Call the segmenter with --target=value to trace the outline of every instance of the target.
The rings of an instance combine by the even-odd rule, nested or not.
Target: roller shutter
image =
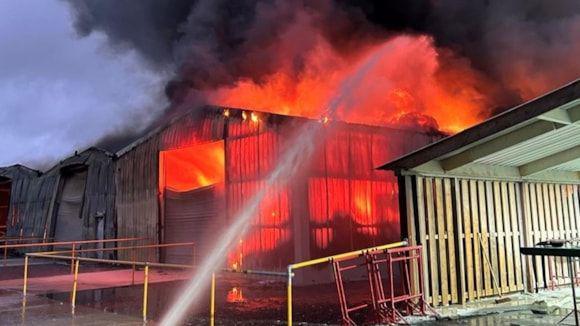
[[[193,262],[192,255],[195,249],[196,261],[203,258],[202,253],[207,253],[211,242],[215,239],[215,233],[217,230],[219,220],[217,207],[218,199],[217,191],[214,186],[208,186],[188,191],[178,192],[166,189],[165,194],[165,223],[164,227],[165,237],[165,243],[188,242],[194,242],[196,245],[194,250],[190,247],[175,247],[164,250],[164,257],[165,261],[171,263],[190,264]]]

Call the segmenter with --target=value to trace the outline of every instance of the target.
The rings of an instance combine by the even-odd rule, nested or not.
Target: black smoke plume
[[[98,31],[105,33],[114,47],[136,49],[150,65],[160,69],[173,71],[175,76],[166,88],[167,97],[178,103],[190,94],[233,84],[243,78],[259,83],[282,64],[273,44],[284,37],[290,26],[300,23],[298,17],[301,12],[313,17],[321,33],[339,54],[346,56],[356,55],[358,49],[398,34],[428,34],[439,48],[449,50],[467,61],[498,88],[493,101],[496,111],[538,94],[538,84],[542,84],[541,90],[546,91],[580,76],[580,0],[512,0],[472,0],[468,1],[442,0],[348,1],[298,0],[294,1],[280,0],[175,0],[169,1],[147,0],[67,0],[74,12],[77,30],[82,36]],[[296,41],[296,48],[287,53],[296,74],[301,74],[305,56],[314,46],[306,39]]]

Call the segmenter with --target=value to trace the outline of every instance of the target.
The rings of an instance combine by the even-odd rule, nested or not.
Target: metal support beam
[[[545,114],[538,116],[538,119],[567,125],[572,123],[571,117],[570,116],[567,110],[559,108],[554,110],[545,113]]]
[[[576,103],[572,103],[571,106],[558,108],[547,112],[539,116],[538,115],[538,119],[567,125],[572,124],[576,124],[580,123],[580,104]]]
[[[563,164],[580,158],[580,146],[576,146],[567,150],[562,151],[555,154],[526,164],[519,167],[520,175],[523,177],[532,175],[552,168]]]
[[[554,130],[555,130],[563,125],[549,121],[539,120],[521,128],[468,149],[460,153],[445,159],[441,160],[441,166],[446,171],[451,171],[491,154],[505,149],[518,144],[522,142]]]
[[[580,105],[577,106],[572,108],[571,107],[568,111],[568,114],[572,122],[573,123],[577,124],[580,123]]]

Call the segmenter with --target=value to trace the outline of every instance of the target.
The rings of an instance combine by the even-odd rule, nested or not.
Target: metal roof
[[[561,179],[570,178],[574,181],[580,180],[580,79],[567,85],[487,120],[456,135],[451,136],[388,163],[379,168],[400,171],[429,171],[441,174],[458,174],[462,175],[477,174],[478,169],[509,171],[511,177],[527,178],[532,179],[537,176],[556,175]]]

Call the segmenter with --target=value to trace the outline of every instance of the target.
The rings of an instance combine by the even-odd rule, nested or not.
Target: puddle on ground
[[[267,325],[285,322],[286,318],[286,283],[276,279],[267,280],[254,278],[247,277],[228,277],[217,280],[216,295],[216,324],[223,325],[243,324],[248,325]],[[293,292],[294,302],[294,322],[302,321],[310,323],[338,323],[340,316],[340,312],[334,284],[321,285],[304,287],[295,287]],[[77,306],[89,307],[100,311],[137,317],[142,316],[143,285],[132,286],[93,290],[81,290],[77,292]],[[179,290],[186,285],[184,281],[169,282],[149,284],[148,297],[148,317],[153,320],[159,320],[177,295]],[[209,316],[209,288],[206,295],[202,295],[199,304],[190,313],[189,324],[207,323]],[[70,293],[54,293],[45,295],[49,299],[69,305]],[[362,288],[358,292],[354,291],[349,298],[355,303],[366,299],[365,286],[353,286],[353,288]],[[364,321],[364,315],[355,315],[359,320]]]

